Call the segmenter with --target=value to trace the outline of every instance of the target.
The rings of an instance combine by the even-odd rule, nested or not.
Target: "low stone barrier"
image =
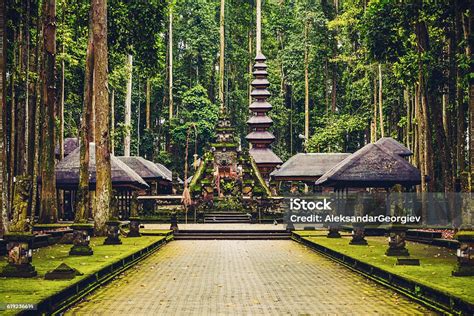
[[[474,304],[468,302],[458,297],[443,292],[414,281],[408,279],[346,255],[311,241],[294,233],[292,233],[292,239],[341,264],[352,270],[365,276],[379,283],[389,287],[401,293],[422,304],[441,312],[450,314],[454,313],[470,315],[474,314]]]
[[[166,238],[161,239],[142,249],[126,257],[108,265],[94,273],[67,287],[55,294],[46,298],[37,304],[37,309],[33,311],[28,310],[20,312],[18,315],[40,315],[44,314],[51,315],[59,315],[63,313],[70,307],[86,295],[90,293],[100,286],[109,282],[119,274],[125,271],[137,263],[150,255],[159,249],[169,241],[172,240],[172,236],[166,236]]]

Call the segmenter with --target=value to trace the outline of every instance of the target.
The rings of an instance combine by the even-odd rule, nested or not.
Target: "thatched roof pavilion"
[[[161,170],[166,177],[167,180],[172,181],[173,181],[173,172],[165,166],[163,164],[159,163],[155,163],[157,167]],[[183,184],[185,182],[180,178],[178,176],[177,180],[179,184]]]
[[[72,137],[70,138],[65,138],[64,141],[63,145],[64,147],[64,157],[68,156],[69,154],[77,148],[79,147],[79,142],[78,138],[74,138]],[[57,159],[59,159],[60,151],[59,149],[59,145],[57,145],[55,149],[55,154]]]
[[[154,163],[141,157],[135,156],[131,156],[127,157],[123,156],[119,156],[118,159],[124,163],[139,175],[143,179],[146,181],[168,180],[168,178],[160,168]]]
[[[413,152],[406,147],[402,144],[394,139],[390,137],[382,137],[376,142],[374,143],[382,147],[391,153],[396,154],[402,157],[407,157],[413,155]]]
[[[298,153],[290,158],[282,165],[275,170],[270,174],[271,178],[277,181],[310,181],[314,182],[333,167],[350,155],[349,153]]]
[[[316,181],[316,185],[328,186],[338,188],[374,187],[383,188],[389,188],[397,184],[407,187],[417,185],[421,183],[421,176],[420,171],[399,155],[393,153],[389,151],[383,145],[370,143],[353,154],[346,158],[323,175],[320,179]]]
[[[72,190],[77,189],[79,182],[80,152],[80,147],[78,147],[62,160],[57,165],[55,170],[56,174],[56,184],[59,189],[63,189]],[[114,156],[110,155],[111,167],[112,187],[119,189],[146,189],[150,187],[147,184],[140,176],[124,163]],[[95,143],[90,143],[90,160],[89,164],[90,184],[91,189],[95,189],[96,179]]]

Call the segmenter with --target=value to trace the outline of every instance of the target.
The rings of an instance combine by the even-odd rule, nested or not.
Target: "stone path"
[[[106,286],[98,290],[81,303],[68,311],[67,315],[285,315],[414,315],[431,313],[427,309],[391,291],[368,280],[292,241],[243,241],[237,240],[201,241],[188,240],[172,242]]]

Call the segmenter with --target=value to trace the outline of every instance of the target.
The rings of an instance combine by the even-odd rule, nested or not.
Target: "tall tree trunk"
[[[30,163],[29,159],[29,143],[30,135],[29,137],[30,113],[30,35],[31,7],[30,0],[26,0],[26,10],[25,33],[25,42],[26,40],[25,49],[25,85],[25,109],[24,132],[24,149],[21,155],[23,155],[24,167],[24,173],[28,174],[29,170],[28,167]]]
[[[332,72],[332,79],[331,98],[331,112],[334,113],[336,112],[337,104],[337,66],[336,61],[333,61]]]
[[[91,124],[93,107],[92,105],[93,101],[94,63],[94,47],[93,36],[91,27],[89,27],[89,38],[86,53],[84,86],[83,107],[80,135],[80,158],[79,181],[77,196],[77,202],[75,214],[75,222],[83,222],[87,220],[91,203],[89,187],[89,175],[90,149],[89,145],[92,140],[91,130],[93,127]],[[92,23],[92,12],[90,12],[89,23]]]
[[[65,59],[64,61],[65,47],[64,43],[63,41],[62,48],[62,53],[63,57],[61,61],[61,95],[59,111],[59,118],[60,120],[59,125],[59,153],[60,159],[64,158],[64,122],[65,100]]]
[[[173,60],[173,1],[171,1],[169,9],[169,19],[168,42],[168,63],[169,67],[168,74],[168,86],[169,116],[169,125],[173,117]],[[169,144],[169,141],[166,142]],[[169,138],[169,132],[168,135]]]
[[[15,151],[15,175],[21,175],[25,174],[26,161],[24,153],[25,151],[25,124],[26,102],[26,93],[25,68],[27,52],[26,52],[24,36],[26,32],[23,21],[24,17],[21,13],[20,20],[18,43],[18,62],[17,66],[18,76],[18,82],[15,87],[16,103],[15,113],[16,118],[15,139],[16,144]]]
[[[431,128],[429,123],[430,119],[429,104],[427,86],[427,72],[425,68],[428,67],[424,63],[421,57],[423,53],[429,50],[429,37],[427,27],[425,21],[418,21],[415,26],[415,30],[418,53],[418,78],[421,102],[420,111],[421,115],[420,117],[421,125],[423,130],[422,137],[420,140],[420,145],[423,141],[423,151],[419,150],[423,156],[425,175],[430,175],[430,180],[427,188],[430,192],[434,190],[435,177],[433,165],[432,149]]]
[[[16,164],[16,123],[16,102],[15,87],[16,83],[17,63],[17,43],[14,43],[13,45],[12,60],[13,64],[11,77],[10,82],[11,86],[10,119],[10,138],[8,152],[9,157],[8,174],[8,199],[7,201],[8,205],[8,209],[11,213],[12,209],[12,204],[14,184],[14,177],[16,174],[15,166]],[[16,31],[14,28],[13,33],[13,38],[17,39]]]
[[[252,48],[252,33],[251,28],[248,33],[248,54],[249,58],[248,65],[248,100],[249,108],[252,103],[251,90],[252,92],[251,80],[252,82],[253,58],[254,58]]]
[[[261,10],[261,0],[256,0],[256,55],[261,54],[261,15],[262,17]]]
[[[225,47],[225,0],[221,0],[220,5],[220,42],[219,65],[219,96],[220,106],[222,110],[224,107],[224,69],[225,65],[224,61]],[[257,4],[258,2],[260,0],[257,0]],[[258,8],[258,3],[257,6]]]
[[[140,81],[140,74],[138,74],[137,77],[138,94],[137,98],[138,102],[137,109],[137,148],[136,156],[140,156],[140,131],[141,113],[141,105],[140,100],[141,102],[140,93],[141,95],[140,86],[141,88]]]
[[[405,142],[407,146],[407,148],[411,150],[411,144],[410,140],[411,130],[411,114],[410,97],[408,87],[405,87],[404,92],[404,101],[406,106],[406,110],[407,116],[406,114],[407,121],[406,119],[405,138]]]
[[[128,76],[126,89],[125,110],[125,118],[126,134],[124,140],[124,156],[130,156],[131,134],[131,109],[132,87],[132,75],[133,65],[132,56],[130,53],[127,57],[127,68]]]
[[[42,147],[41,172],[42,181],[41,190],[41,206],[39,219],[41,223],[53,223],[57,221],[57,207],[56,188],[55,165],[55,126],[56,94],[56,68],[55,64],[56,52],[56,0],[46,0],[44,10],[44,58],[43,81],[43,87],[42,91],[45,110]]]
[[[372,142],[378,141],[377,140],[377,94],[377,81],[376,76],[374,76],[373,83],[373,90],[374,92],[373,97],[373,102],[374,106],[373,109],[372,128]]]
[[[383,89],[382,72],[382,66],[379,62],[378,68],[379,80],[379,92],[378,97],[379,109],[380,129],[381,133],[381,137],[384,137],[384,129],[383,110],[383,101],[382,94]]]
[[[107,46],[107,0],[92,0],[92,24],[94,48],[94,91],[96,118],[96,209],[94,215],[95,230],[97,235],[105,235],[106,231],[105,223],[110,218],[110,204],[112,193],[110,151],[110,136],[109,132],[110,126],[110,111],[108,87],[108,80],[107,67],[108,63]]]
[[[151,127],[151,112],[150,114],[151,108],[150,110],[151,102],[151,85],[150,78],[147,78],[146,83],[146,129],[148,129],[148,131]]]
[[[40,150],[41,134],[40,130],[43,125],[43,118],[42,93],[41,95],[42,87],[42,76],[37,76],[34,85],[34,91],[35,98],[32,107],[34,107],[34,123],[32,127],[34,134],[32,146],[33,147],[32,158],[32,172],[33,176],[31,210],[31,221],[32,223],[37,210],[38,194],[38,177],[41,171],[40,168],[40,158],[41,152]],[[35,70],[37,74],[42,74],[44,65],[43,64],[43,54],[41,53],[43,50],[43,43],[42,39],[43,35],[43,25],[41,22],[41,13],[42,7],[41,0],[38,4],[37,29],[36,50],[36,68]]]
[[[474,94],[473,96],[474,88],[474,80],[471,73],[469,77],[468,86],[468,118],[469,116],[468,125],[468,132],[467,139],[469,139],[469,148],[468,157],[469,165],[468,170],[465,171],[468,173],[467,185],[464,185],[464,191],[470,192],[474,192],[474,125]],[[463,32],[465,44],[465,55],[466,59],[472,62],[472,43],[473,39],[471,38],[473,19],[473,15],[474,5],[471,0],[470,6],[468,6],[462,15],[462,22]]]
[[[465,161],[466,155],[465,146],[466,135],[465,130],[466,130],[465,121],[465,108],[463,84],[465,74],[457,61],[456,66],[456,112],[457,116],[456,121],[457,130],[456,137],[456,158],[457,164],[456,171],[456,175],[459,181],[460,181],[461,191],[467,191],[466,189],[467,181],[465,181],[465,173],[466,165]],[[462,5],[462,1],[456,0],[454,1],[455,9],[454,7],[455,15],[455,36],[457,52],[460,56],[462,53],[461,44],[463,35],[462,31],[462,19],[463,11],[461,7]]]
[[[6,45],[5,22],[5,0],[0,0],[0,214],[0,236],[3,236],[8,230],[8,217],[6,201],[7,201],[7,197],[6,193],[8,189],[7,187],[6,174],[6,152],[5,141],[6,137],[5,132],[5,125],[4,123],[5,119],[6,97],[5,93],[6,89]]]
[[[418,138],[417,145],[418,143],[417,159],[419,164],[419,168],[421,171],[421,191],[423,192],[427,191],[425,177],[427,175],[426,166],[426,160],[424,159],[425,149],[425,143],[424,139],[426,130],[425,129],[422,111],[422,107],[420,106],[421,92],[421,88],[419,84],[417,84],[415,90],[416,88],[415,104],[416,114],[417,130]]]
[[[111,109],[111,116],[110,131],[111,139],[110,137],[111,147],[111,154],[114,155],[115,155],[115,149],[114,151],[115,145],[115,89],[112,89],[112,93],[110,105]]]
[[[308,47],[308,42],[307,44],[308,36],[308,32],[309,24],[306,20],[304,27],[304,46],[305,44],[304,53],[304,65],[305,87],[305,118],[304,135],[305,137],[304,144],[305,153],[307,149],[307,145],[309,138],[309,74],[308,67],[309,69]]]

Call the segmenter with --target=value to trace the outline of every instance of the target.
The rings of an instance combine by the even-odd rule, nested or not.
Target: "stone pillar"
[[[341,236],[339,232],[339,225],[335,224],[331,224],[328,228],[329,232],[328,233],[327,238],[341,238]]]
[[[32,264],[32,246],[34,238],[34,235],[29,233],[11,233],[3,235],[7,245],[8,256],[7,259],[8,264],[3,269],[0,273],[0,277],[22,277],[27,278],[36,276],[37,272]]]
[[[110,220],[106,222],[107,236],[104,242],[104,245],[113,245],[122,244],[121,240],[120,239],[120,221],[116,220]]]
[[[350,242],[351,245],[368,245],[367,240],[365,240],[365,231],[364,224],[360,223],[354,223],[353,226],[352,238]]]
[[[93,233],[93,224],[74,224],[70,226],[73,230],[73,245],[69,252],[69,255],[84,256],[88,256],[93,254],[93,251],[89,244],[90,244],[90,238]]]
[[[179,230],[178,227],[177,213],[172,211],[170,221],[171,222],[170,229],[171,230],[174,232],[178,231]]]
[[[406,227],[399,225],[392,225],[390,229],[389,236],[389,248],[387,249],[385,254],[388,256],[409,256],[409,252],[406,247]]]
[[[129,232],[127,235],[127,237],[139,237],[141,236],[140,231],[140,217],[130,217],[130,222],[129,226],[130,228]]]
[[[365,228],[363,223],[353,223],[352,239],[350,242],[351,245],[366,245],[368,244],[366,240],[365,239]],[[357,216],[363,216],[365,212],[364,205],[364,200],[359,196],[361,195],[356,195],[356,198],[354,206],[353,205],[354,211],[354,215]]]
[[[139,212],[139,208],[138,195],[136,191],[134,191],[132,195],[131,208],[131,215],[129,219],[130,222],[129,227],[130,229],[128,235],[127,233],[127,237],[140,237],[141,235],[139,231],[140,227],[140,217],[138,216]]]

